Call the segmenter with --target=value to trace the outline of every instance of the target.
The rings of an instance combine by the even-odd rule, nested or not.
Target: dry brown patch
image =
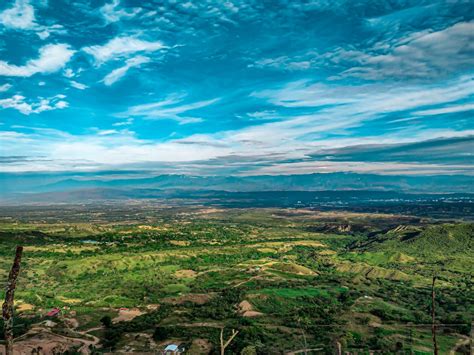
[[[318,253],[321,255],[333,255],[337,253],[333,250],[327,249],[328,250],[323,250]]]
[[[254,309],[252,304],[246,300],[244,300],[238,304],[238,312],[244,317],[254,317],[261,316],[264,314],[262,313],[254,310]]]
[[[194,271],[189,269],[185,269],[183,270],[179,270],[175,272],[175,276],[178,278],[192,278],[196,276],[198,274]]]
[[[240,302],[238,306],[239,310],[239,312],[243,313],[247,311],[252,311],[253,309],[253,307],[251,303],[245,300],[241,302]]]
[[[263,314],[263,313],[255,311],[247,311],[242,314],[243,317],[255,317],[262,316]]]
[[[26,338],[15,340],[13,355],[34,354],[39,347],[43,350],[38,354],[62,354],[74,348],[81,347],[84,351],[85,354],[89,353],[87,347],[90,345],[95,344],[95,342],[81,339],[72,338],[55,334],[38,328],[37,333],[30,333]],[[5,354],[4,346],[0,344],[0,354]]]
[[[154,311],[158,309],[160,305],[158,304],[150,304],[146,306],[147,310]]]
[[[173,240],[168,242],[171,244],[177,246],[189,246],[191,243],[188,241],[181,241],[177,240]]]
[[[213,348],[212,344],[209,340],[205,339],[194,339],[187,353],[191,355],[197,355],[210,354]]]
[[[113,322],[116,323],[122,321],[129,321],[145,313],[141,311],[137,308],[133,308],[131,309],[120,309],[119,312],[118,316],[113,319]]]
[[[31,304],[25,303],[20,303],[16,308],[17,311],[20,312],[26,312],[34,310],[35,306]]]
[[[64,297],[60,296],[56,298],[60,299],[59,300],[65,303],[72,304],[77,304],[82,302],[82,300],[81,299],[69,298]]]

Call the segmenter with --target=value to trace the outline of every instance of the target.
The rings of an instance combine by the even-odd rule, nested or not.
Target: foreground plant
[[[13,319],[14,297],[15,290],[18,277],[20,270],[20,266],[23,250],[23,246],[17,246],[14,261],[8,277],[6,289],[5,301],[2,307],[2,311],[4,323],[5,352],[6,355],[13,355]]]

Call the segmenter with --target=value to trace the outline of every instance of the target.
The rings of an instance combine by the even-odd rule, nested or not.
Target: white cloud
[[[304,107],[320,107],[330,105],[335,107],[325,109],[324,113],[331,112],[337,112],[347,117],[357,115],[373,115],[408,110],[423,106],[434,105],[452,102],[466,98],[474,93],[474,76],[463,76],[444,85],[428,85],[422,86],[416,85],[396,86],[373,84],[355,86],[345,85],[328,85],[319,83],[311,84],[307,81],[299,81],[293,82],[280,89],[259,91],[251,94],[256,97],[264,98],[274,105],[291,108]]]
[[[459,105],[433,109],[418,111],[414,112],[413,115],[425,116],[436,115],[447,114],[452,113],[469,111],[474,110],[474,104],[462,104],[464,105]]]
[[[288,158],[304,158],[317,148],[342,146],[354,144],[370,144],[371,129],[361,137],[349,138],[355,128],[363,126],[367,129],[370,121],[383,118],[397,112],[403,112],[405,117],[418,114],[411,111],[434,105],[444,105],[468,98],[474,93],[474,83],[471,77],[467,76],[437,86],[429,85],[416,85],[394,86],[375,84],[355,86],[312,84],[306,81],[293,82],[280,89],[255,92],[253,96],[265,99],[273,105],[283,107],[279,113],[278,120],[258,125],[254,125],[235,131],[223,132],[207,137],[211,141],[224,143],[231,146],[240,154],[253,154],[257,151],[263,154],[280,154]],[[407,127],[403,125],[387,130],[374,129],[372,143],[393,143],[445,137],[448,133],[446,129],[430,131],[421,126],[411,124]],[[301,114],[302,107],[306,111],[311,107],[311,113]],[[468,134],[463,129],[458,134]],[[297,112],[290,112],[294,108]]]
[[[153,120],[159,120],[168,119],[177,121],[182,124],[202,122],[201,118],[181,115],[184,113],[211,105],[220,100],[219,98],[186,104],[181,104],[184,97],[183,95],[173,95],[164,100],[148,104],[139,105],[131,107],[124,113],[117,115],[119,117],[135,116]]]
[[[72,69],[68,68],[66,70],[65,68],[63,75],[68,78],[71,78],[75,76],[75,74]]]
[[[70,83],[71,86],[79,90],[84,90],[88,88],[88,86],[84,84],[71,80]]]
[[[167,48],[161,41],[155,41],[153,42],[141,40],[134,37],[118,37],[113,39],[101,46],[99,45],[87,47],[83,49],[85,52],[94,57],[96,65],[101,65],[109,60],[126,57],[138,52],[152,52]]]
[[[36,28],[34,8],[30,4],[28,0],[16,0],[13,7],[7,9],[0,13],[0,23],[8,28],[26,30]]]
[[[32,31],[36,32],[36,34],[42,41],[50,37],[51,33],[64,33],[66,32],[63,26],[57,24],[50,26],[44,26],[36,23],[34,7],[30,4],[30,0],[16,0],[11,8],[9,8],[0,13],[0,24],[9,29],[15,30]]]
[[[248,173],[248,175],[281,175],[304,174],[322,173],[343,172],[353,172],[371,174],[398,175],[425,175],[454,174],[465,174],[472,171],[472,167],[468,165],[449,165],[431,164],[409,163],[383,162],[363,162],[359,161],[355,162],[349,161],[332,162],[328,161],[304,161],[306,162],[283,163],[277,163],[269,166],[258,168]]]
[[[139,67],[142,64],[150,62],[150,59],[146,57],[141,56],[137,56],[126,61],[126,64],[123,66],[114,70],[106,76],[103,80],[104,84],[108,86],[109,86],[120,80],[121,78],[125,76],[128,70],[135,67]]]
[[[252,64],[249,65],[249,67],[264,68],[269,68],[281,70],[292,71],[299,71],[306,70],[311,68],[312,64],[311,60],[307,60],[300,57],[295,57],[282,56],[275,58],[269,58],[258,60]]]
[[[57,109],[63,109],[68,107],[68,103],[62,99],[66,97],[63,95],[57,95],[53,97],[49,98],[40,98],[39,101],[35,102],[28,101],[24,96],[19,95],[15,95],[10,98],[0,99],[0,107],[4,109],[8,109],[9,108],[14,109],[25,115],[36,114],[46,111],[49,111]]]
[[[134,119],[133,118],[129,118],[124,121],[114,123],[113,126],[116,127],[131,125],[134,121]]]
[[[0,76],[30,77],[31,76],[39,73],[43,74],[47,74],[55,72],[61,69],[71,58],[75,52],[74,50],[70,49],[70,46],[66,44],[50,44],[42,47],[39,51],[39,57],[36,59],[32,59],[22,66],[13,65],[4,61],[0,61]]]
[[[7,84],[0,85],[0,92],[5,92],[9,90],[12,86],[12,85],[7,83]]]
[[[112,0],[112,2],[106,4],[100,8],[100,12],[104,18],[107,23],[111,23],[119,21],[123,18],[132,18],[142,11],[140,8],[134,8],[127,12],[125,9],[120,9],[120,0]]]
[[[124,130],[97,130],[92,134],[78,136],[52,129],[41,129],[31,128],[32,133],[0,132],[0,137],[2,141],[2,151],[5,155],[28,156],[41,156],[45,158],[36,164],[33,158],[32,161],[7,165],[3,164],[0,168],[3,171],[16,171],[39,170],[37,171],[70,169],[79,170],[96,169],[100,167],[107,167],[120,166],[124,164],[131,164],[157,162],[190,162],[215,158],[230,151],[221,147],[203,146],[199,144],[181,144],[177,142],[168,142],[160,143],[150,140],[137,139],[132,131]]]
[[[50,35],[50,32],[46,30],[38,32],[37,33],[38,37],[43,40],[47,39]]]
[[[21,133],[12,131],[0,132],[3,154],[17,156],[41,156],[45,158],[35,163],[35,158],[30,161],[2,165],[0,170],[4,171],[63,170],[67,169],[84,170],[103,168],[122,168],[130,164],[146,167],[154,166],[158,163],[175,163],[173,172],[185,170],[190,162],[197,171],[206,167],[205,161],[229,157],[232,161],[222,168],[229,168],[229,164],[236,166],[242,166],[249,162],[246,174],[286,174],[343,171],[353,171],[371,173],[396,174],[415,174],[464,173],[473,171],[471,165],[451,164],[419,164],[384,162],[335,162],[309,160],[307,156],[294,154],[296,158],[304,158],[304,161],[289,163],[285,160],[292,155],[283,149],[284,154],[278,154],[277,150],[257,149],[253,146],[239,148],[232,139],[238,131],[230,131],[212,135],[195,135],[182,139],[163,142],[139,139],[130,130],[93,129],[93,134],[83,135],[76,135],[52,129],[38,128],[29,128],[33,133]],[[435,132],[411,138],[412,142],[439,137],[463,137],[472,136],[473,131],[457,132],[448,130]],[[396,139],[373,137],[372,139],[349,142],[342,142],[343,145],[378,144],[396,143]],[[291,150],[298,150],[300,145],[292,145]],[[271,129],[266,135],[272,135]],[[255,164],[255,161],[266,164],[261,164]]]
[[[110,129],[108,130],[97,130],[97,134],[100,136],[101,136],[111,135],[116,134],[120,132],[114,129]]]
[[[327,55],[324,57],[336,62],[340,61],[357,62],[351,68],[343,72],[340,77],[352,76],[372,80],[387,78],[407,78],[405,77],[428,79],[444,75],[460,69],[472,67],[474,48],[474,21],[469,22],[461,22],[440,31],[424,31],[415,33],[394,44],[378,43],[373,50],[363,52],[355,50],[349,50],[341,49],[335,53]]]
[[[60,100],[62,101],[59,101],[54,104],[54,108],[63,109],[68,107],[69,106],[68,102],[64,101]]]

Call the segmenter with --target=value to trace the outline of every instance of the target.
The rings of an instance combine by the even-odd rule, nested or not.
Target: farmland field
[[[269,208],[216,208],[197,206],[174,208],[163,206],[84,207],[71,205],[30,210],[28,214],[2,208],[0,223],[0,279],[5,282],[16,245],[24,245],[22,269],[15,297],[16,306],[15,327],[17,349],[27,352],[38,346],[55,348],[57,352],[158,352],[172,343],[182,346],[190,354],[219,353],[219,333],[223,328],[226,339],[234,329],[239,332],[226,350],[230,354],[267,354],[300,353],[332,354],[339,345],[344,351],[382,350],[386,353],[432,354],[433,350],[431,330],[431,282],[435,274],[437,338],[440,354],[468,354],[474,296],[472,275],[474,224],[469,222],[390,214]],[[53,318],[44,317],[47,312],[56,307],[62,311]]]

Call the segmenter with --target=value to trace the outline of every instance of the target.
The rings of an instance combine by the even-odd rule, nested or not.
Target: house
[[[165,355],[168,355],[183,354],[185,349],[175,344],[170,344],[166,346],[162,353]]]
[[[59,308],[54,308],[50,310],[46,315],[48,317],[54,317],[58,316],[61,311]]]

